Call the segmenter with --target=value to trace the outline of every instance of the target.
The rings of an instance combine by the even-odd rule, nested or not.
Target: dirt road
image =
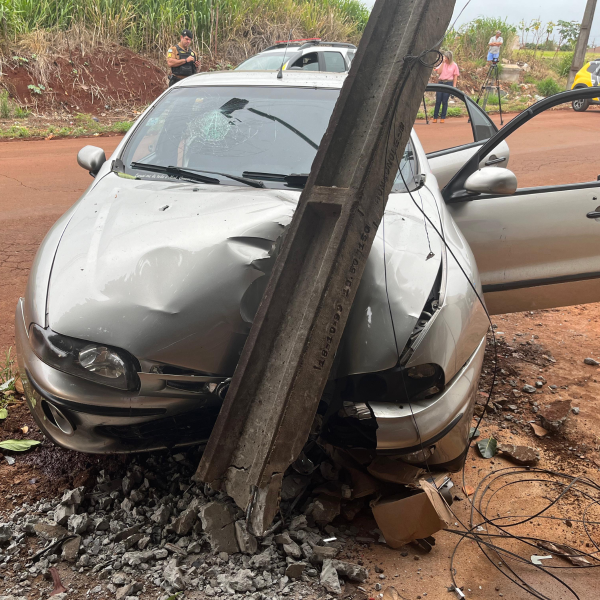
[[[492,435],[504,443],[525,443],[537,448],[541,456],[540,466],[592,478],[598,483],[600,424],[600,369],[582,363],[587,356],[600,360],[600,304],[496,317],[500,374],[495,400],[507,398],[515,408],[499,409],[481,429],[481,438]],[[0,352],[14,344],[12,321],[17,298],[24,293],[28,271],[39,243],[53,222],[78,198],[90,181],[89,175],[76,165],[76,152],[87,143],[101,146],[109,153],[117,146],[118,138],[7,143],[0,145]],[[600,171],[597,158],[590,159],[590,149],[600,133],[600,114],[554,113],[528,137],[515,138],[511,145],[511,168],[523,171],[521,185],[536,185],[545,182],[567,183],[563,179],[594,180]],[[356,548],[354,558],[362,560],[371,571],[367,597],[380,597],[375,585],[393,585],[403,598],[445,599],[457,597],[446,590],[450,584],[449,561],[458,538],[450,533],[439,533],[435,550],[427,556],[411,547],[400,553],[378,544]],[[52,448],[52,454],[66,460],[58,478],[47,448],[44,457],[10,467],[0,462],[0,510],[73,485],[72,475],[98,460],[92,457],[83,465],[74,454]],[[475,542],[465,541],[456,556],[457,579],[468,598],[519,600],[527,595],[495,570]],[[553,521],[537,524],[519,533],[563,541],[591,553],[582,525],[572,518],[573,505],[556,508]],[[537,415],[532,398],[541,406],[558,399],[569,399],[580,414],[571,414],[564,432],[538,440],[528,425]],[[522,486],[497,499],[490,507],[493,511],[528,515],[545,504],[552,490]],[[448,120],[444,125],[416,126],[426,149],[440,143],[450,145],[461,133],[456,130],[468,124],[460,120]],[[512,465],[500,455],[488,462],[472,451],[467,460],[466,483],[474,488],[484,475]],[[566,581],[573,585],[582,600],[594,598],[595,569],[556,571]],[[553,600],[574,598],[563,588],[525,565],[520,572]],[[16,432],[23,424],[34,426],[24,407],[15,407],[2,427]],[[466,523],[469,517],[459,475],[455,477],[456,516]],[[479,399],[484,401],[494,357],[489,353]],[[82,590],[72,598],[83,598],[85,588],[99,583],[85,573],[76,584]],[[524,384],[533,384],[542,379],[544,383],[534,396],[526,397],[519,391]],[[75,583],[76,574],[61,566],[63,581]],[[374,566],[383,568],[384,580],[374,572]],[[548,554],[532,547],[530,554]],[[491,555],[495,564],[503,561],[500,556]],[[543,149],[536,148],[536,140],[546,144]],[[556,566],[566,566],[558,559],[552,560]],[[600,522],[600,514],[587,517]],[[375,524],[363,523],[367,530]],[[552,361],[539,358],[550,355]]]

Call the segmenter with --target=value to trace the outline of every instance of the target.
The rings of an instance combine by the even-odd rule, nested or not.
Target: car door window
[[[598,92],[594,88],[565,93],[545,99],[516,117],[474,155],[442,191],[450,212],[467,240],[476,260],[487,305],[492,314],[547,308],[600,301],[599,269],[600,251],[600,180],[600,158],[596,152],[597,136],[591,114],[573,111],[570,104],[573,100],[590,98]],[[507,142],[511,149],[508,167],[517,177],[517,191],[513,194],[468,192],[468,178],[477,172],[483,160]],[[498,164],[488,169],[487,189],[491,189]]]
[[[293,63],[291,67],[293,69],[299,69],[311,71],[319,71],[319,60],[317,52],[312,52],[302,56]]]
[[[330,72],[346,72],[346,65],[343,57],[341,53],[336,51],[324,51],[323,55],[325,66],[325,71]]]

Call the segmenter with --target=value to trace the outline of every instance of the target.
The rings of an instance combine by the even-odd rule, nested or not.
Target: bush
[[[560,77],[567,77],[571,67],[573,59],[574,54],[573,52],[569,52],[560,56],[558,60],[553,63],[553,68]]]
[[[564,90],[552,77],[548,77],[543,80],[538,82],[536,87],[540,95],[547,97],[558,93]]]
[[[14,117],[18,119],[28,117],[31,113],[27,109],[20,106],[16,106],[14,112]]]
[[[122,133],[127,133],[133,124],[132,122],[128,121],[121,121],[123,122],[118,122],[113,125],[111,130],[117,132]]]
[[[7,91],[3,91],[0,95],[0,118],[6,119],[10,118],[11,113],[11,109],[10,105]]]

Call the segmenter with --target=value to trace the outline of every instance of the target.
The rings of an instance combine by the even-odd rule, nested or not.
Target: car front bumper
[[[427,465],[452,470],[454,465],[461,467],[465,451],[468,446],[468,438],[478,385],[484,357],[486,341],[485,336],[467,362],[445,387],[444,391],[426,400],[400,406],[396,404],[377,402],[369,402],[377,423],[377,449],[380,454],[393,454],[416,464],[426,464],[421,460],[422,452],[426,451]]]
[[[214,394],[196,394],[191,397],[147,396],[101,385],[57,370],[41,361],[34,353],[30,345],[23,312],[23,298],[18,303],[15,318],[15,329],[18,364],[28,406],[36,422],[44,434],[57,444],[68,449],[89,453],[127,453],[156,450],[205,442],[209,437],[220,408],[221,400]],[[56,418],[57,414],[67,420],[68,424]]]

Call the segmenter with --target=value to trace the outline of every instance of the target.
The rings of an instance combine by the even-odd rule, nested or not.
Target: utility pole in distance
[[[408,139],[427,84],[436,56],[429,50],[439,48],[450,21],[456,0],[377,0],[338,100],[280,252],[229,389],[195,477],[228,494],[246,513],[249,530],[261,536],[277,514],[282,477],[306,443],[361,277]]]
[[[583,66],[585,62],[585,58],[592,24],[596,8],[597,0],[587,0],[586,8],[584,14],[578,39],[570,71],[568,77],[567,90],[571,89],[577,73]]]

